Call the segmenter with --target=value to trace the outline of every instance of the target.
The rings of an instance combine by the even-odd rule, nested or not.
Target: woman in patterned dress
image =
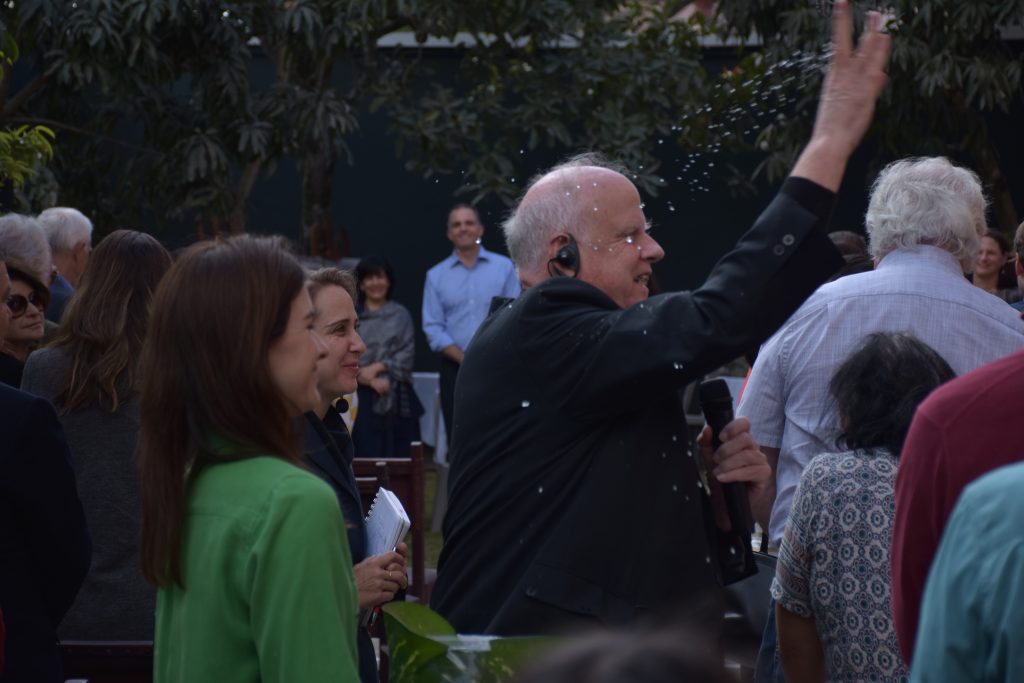
[[[905,681],[908,674],[900,656],[891,614],[889,555],[894,511],[894,487],[899,455],[916,406],[937,386],[954,377],[954,372],[938,353],[912,335],[903,333],[874,333],[840,366],[829,384],[840,418],[840,434],[837,442],[845,451],[817,455],[803,472],[783,538],[771,596],[775,599],[780,655],[788,683],[811,681]]]

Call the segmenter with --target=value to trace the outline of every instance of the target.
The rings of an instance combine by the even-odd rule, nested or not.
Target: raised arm
[[[863,137],[873,118],[876,102],[888,80],[885,71],[891,47],[890,37],[880,32],[882,20],[878,12],[869,12],[867,28],[855,50],[853,44],[853,25],[849,3],[845,0],[836,0],[833,12],[833,50],[819,103],[812,135],[790,175],[808,179],[834,192],[838,191],[848,159]]]

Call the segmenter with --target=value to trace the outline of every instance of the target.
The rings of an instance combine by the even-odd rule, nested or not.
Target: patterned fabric
[[[786,609],[802,617],[814,619],[825,656],[828,681],[906,681],[907,672],[900,657],[891,615],[889,555],[894,511],[894,486],[898,460],[884,450],[819,455],[813,459],[801,477],[781,546],[776,576],[771,587],[772,597]]]

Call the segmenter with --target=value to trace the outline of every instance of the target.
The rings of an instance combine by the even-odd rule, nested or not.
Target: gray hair
[[[583,208],[574,191],[579,188],[574,170],[585,167],[599,167],[608,169],[625,175],[626,170],[620,163],[605,159],[601,154],[591,152],[577,155],[531,178],[523,194],[502,226],[510,256],[519,271],[540,268],[551,236],[561,232],[577,236],[578,229],[584,222]],[[556,191],[534,198],[524,204],[523,199],[536,184],[551,176],[557,176],[557,181],[563,185]]]
[[[91,241],[93,226],[89,218],[76,209],[67,207],[54,207],[45,210],[37,216],[43,228],[53,253],[71,252],[78,243]]]
[[[1019,259],[1024,258],[1024,221],[1017,228],[1014,236],[1013,245],[1013,249]]]
[[[893,250],[920,245],[931,245],[948,251],[967,269],[971,267],[979,249],[980,238],[987,230],[985,215],[987,204],[979,177],[971,170],[956,166],[943,157],[905,159],[890,164],[881,172],[873,185],[865,220],[872,256],[878,261]]]
[[[52,259],[51,250],[40,221],[30,216],[12,213],[0,217],[0,260],[14,259],[21,262],[28,268],[44,283],[50,282],[52,269]]]

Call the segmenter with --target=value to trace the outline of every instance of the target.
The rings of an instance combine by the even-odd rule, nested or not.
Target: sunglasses
[[[21,316],[26,312],[28,304],[34,305],[41,314],[45,309],[45,304],[42,296],[33,291],[26,297],[22,295],[18,294],[11,295],[6,301],[6,305],[10,310],[13,318],[17,318]]]

